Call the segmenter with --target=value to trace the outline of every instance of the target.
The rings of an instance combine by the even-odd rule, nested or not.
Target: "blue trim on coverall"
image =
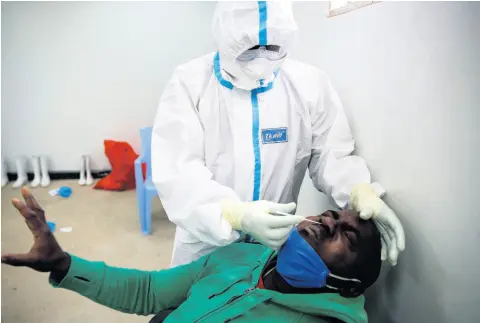
[[[255,163],[254,172],[254,187],[253,192],[252,201],[258,201],[260,196],[261,172],[261,158],[259,140],[259,115],[258,98],[258,94],[257,89],[251,90],[252,115],[252,138],[254,154]]]
[[[225,80],[221,74],[219,52],[217,52],[214,58],[214,72],[217,79],[220,84],[225,87],[231,90],[234,88],[233,84],[227,80]]]
[[[256,201],[260,199],[261,173],[261,159],[259,137],[260,128],[259,123],[259,116],[258,95],[265,92],[269,90],[273,87],[273,80],[265,87],[258,88],[251,91],[252,113],[252,138],[254,153],[255,160],[254,177],[254,188],[253,192],[252,201]]]
[[[259,10],[259,46],[263,46],[267,45],[267,5],[265,1],[260,1],[258,2]]]

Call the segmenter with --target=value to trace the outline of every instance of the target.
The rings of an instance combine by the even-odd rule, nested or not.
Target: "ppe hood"
[[[269,2],[262,1],[258,2],[247,1],[239,2],[222,1],[217,4],[214,15],[212,29],[214,38],[218,49],[221,69],[233,75],[238,75],[241,68],[236,59],[246,50],[257,45],[276,45],[281,46],[288,55],[295,38],[297,26],[294,20],[291,3],[287,1]]]

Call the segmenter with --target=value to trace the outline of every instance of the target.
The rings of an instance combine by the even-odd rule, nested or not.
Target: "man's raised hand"
[[[18,199],[13,199],[12,202],[14,206],[24,218],[27,225],[33,235],[33,245],[28,253],[18,254],[2,254],[1,258],[1,262],[13,266],[23,266],[28,267],[40,272],[63,271],[68,270],[71,261],[69,256],[61,249],[46,222],[44,211],[37,202],[28,189],[24,187],[21,191],[25,202],[23,202]]]

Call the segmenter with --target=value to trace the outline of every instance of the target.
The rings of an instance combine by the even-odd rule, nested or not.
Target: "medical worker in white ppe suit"
[[[378,183],[371,184],[370,173],[364,160],[351,154],[354,149],[354,142],[339,98],[327,74],[316,68],[288,58],[297,28],[289,2],[219,2],[214,13],[213,32],[219,51],[201,57],[176,68],[161,98],[153,128],[151,149],[153,180],[169,219],[177,225],[171,266],[189,263],[219,247],[234,242],[242,232],[275,249],[279,249],[287,238],[293,226],[302,221],[303,217],[294,215],[285,216],[275,215],[275,212],[294,213],[301,184],[307,167],[316,188],[330,196],[340,208],[350,207],[359,211],[361,217],[374,219],[382,235],[382,258],[395,265],[399,251],[404,250],[404,232],[399,220],[380,198],[384,191]]]

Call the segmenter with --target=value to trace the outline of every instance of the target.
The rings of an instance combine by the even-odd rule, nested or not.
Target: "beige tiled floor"
[[[158,199],[154,199],[152,221],[152,236],[141,235],[137,213],[135,192],[110,192],[94,190],[89,187],[81,187],[74,181],[56,181],[47,189],[40,188],[31,190],[46,212],[47,219],[55,221],[57,226],[56,237],[62,247],[75,255],[92,260],[102,260],[111,265],[150,270],[165,268],[169,266],[174,232],[174,226],[167,219]],[[94,303],[69,291],[54,289],[47,282],[47,274],[41,274],[25,268],[15,268],[2,265],[2,322],[37,323],[71,323],[142,322],[147,323],[149,318],[119,313]],[[1,245],[2,252],[23,252],[29,249],[32,241],[31,234],[20,216],[10,203],[11,198],[20,196],[19,190],[12,189],[10,185],[2,189],[1,204],[2,230]],[[51,197],[47,191],[63,185],[72,186],[73,192],[71,198]],[[59,227],[73,227],[72,233],[59,232]]]

